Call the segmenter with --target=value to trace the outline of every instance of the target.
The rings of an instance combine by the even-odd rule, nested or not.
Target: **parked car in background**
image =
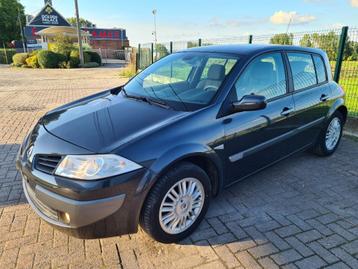
[[[17,166],[22,175],[25,194],[31,206],[43,219],[66,232],[82,238],[102,237],[136,232],[139,224],[153,238],[161,242],[176,242],[191,234],[204,217],[212,197],[217,195],[221,189],[247,177],[297,152],[309,149],[321,156],[331,155],[338,147],[347,114],[343,89],[332,80],[329,62],[325,53],[321,50],[289,46],[257,45],[232,45],[194,48],[167,56],[147,68],[132,79],[125,85],[90,96],[55,109],[44,115],[25,139],[19,151]]]

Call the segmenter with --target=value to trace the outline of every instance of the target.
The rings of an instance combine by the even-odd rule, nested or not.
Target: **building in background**
[[[45,0],[45,4],[39,13],[34,16],[27,15],[27,24],[24,28],[24,33],[26,40],[27,49],[34,49],[47,48],[48,45],[44,38],[39,34],[47,32],[43,29],[55,27],[63,27],[61,29],[68,29],[62,33],[71,32],[69,28],[73,28],[68,21],[58,12],[52,7],[52,1]],[[98,28],[94,27],[88,28],[82,28],[82,31],[87,32],[86,36],[90,45],[93,49],[103,49],[120,50],[129,47],[129,41],[126,35],[126,30],[121,28]],[[61,35],[61,32],[56,31]],[[56,32],[55,30],[50,32]]]

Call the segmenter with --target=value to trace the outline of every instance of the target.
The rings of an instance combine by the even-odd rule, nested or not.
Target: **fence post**
[[[198,46],[201,47],[202,45],[202,39],[200,37],[198,40]]]
[[[344,50],[347,38],[348,30],[348,26],[343,26],[345,27],[342,27],[339,44],[337,56],[335,69],[334,76],[334,81],[338,83],[339,81],[341,70],[344,53]]]
[[[142,44],[138,43],[138,51],[137,55],[138,53],[137,66],[137,70],[139,70],[141,65],[140,66],[141,56],[141,45]]]
[[[174,42],[170,41],[170,54],[174,53],[173,52],[173,43]]]
[[[249,35],[249,38],[248,43],[251,44],[252,44],[253,36],[254,35]]]
[[[154,61],[154,45],[155,44],[151,43],[151,62],[153,65]]]

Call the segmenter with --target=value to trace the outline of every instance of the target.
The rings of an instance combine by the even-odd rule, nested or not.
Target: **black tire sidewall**
[[[177,242],[190,235],[197,227],[205,216],[211,199],[211,184],[208,176],[203,169],[190,163],[181,163],[169,171],[165,176],[161,177],[150,193],[143,210],[151,210],[151,214],[149,216],[148,212],[142,212],[142,214],[146,214],[147,218],[142,218],[142,228],[156,240],[165,243]],[[204,204],[199,215],[195,221],[188,229],[181,233],[177,234],[167,234],[162,228],[159,222],[159,212],[160,206],[164,197],[171,187],[177,183],[181,179],[190,177],[198,179],[202,183],[205,194]]]

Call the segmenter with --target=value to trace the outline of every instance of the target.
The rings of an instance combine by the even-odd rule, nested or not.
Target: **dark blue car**
[[[99,93],[68,104],[51,111],[44,115],[25,139],[19,152],[17,166],[22,175],[25,194],[32,207],[43,219],[62,230],[81,238],[103,237],[137,232],[138,224],[155,239],[162,242],[175,242],[189,235],[198,225],[205,215],[212,197],[218,194],[221,189],[247,177],[299,151],[309,149],[321,156],[331,155],[338,146],[347,114],[343,90],[332,79],[327,55],[322,50],[288,46],[254,45],[233,45],[229,46],[211,46],[192,49],[170,55],[158,61],[130,80],[126,85]]]

